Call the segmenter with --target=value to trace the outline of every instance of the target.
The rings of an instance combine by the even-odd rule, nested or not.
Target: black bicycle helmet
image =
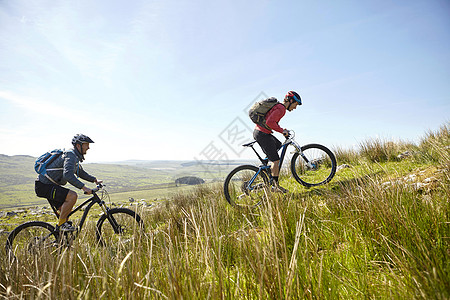
[[[85,143],[94,143],[94,141],[90,138],[87,136],[83,134],[78,134],[74,136],[72,140],[72,145],[80,144]]]
[[[292,99],[296,101],[300,105],[302,105],[302,101],[301,98],[297,92],[293,91],[289,91],[286,95],[285,98]]]

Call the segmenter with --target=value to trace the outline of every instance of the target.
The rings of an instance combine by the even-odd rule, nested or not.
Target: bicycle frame
[[[80,210],[87,204],[88,204],[82,216],[78,225],[78,229],[77,232],[81,230],[87,218],[87,216],[91,208],[96,204],[98,204],[102,209],[104,213],[108,216],[108,220],[115,225],[117,225],[115,221],[109,217],[109,208],[106,206],[104,201],[100,199],[95,190],[93,192],[93,196],[85,201],[79,205],[69,213],[68,218]],[[52,205],[51,206],[52,208],[58,219],[60,216],[56,208]],[[114,230],[117,231],[117,226],[113,226]],[[97,192],[99,188],[100,187],[97,188]]]
[[[295,151],[299,153],[306,163],[308,167],[313,167],[312,164],[303,153],[299,144],[294,140],[295,134],[293,131],[289,131],[289,136],[286,140],[281,146],[279,150],[281,150],[279,169],[281,170],[282,165],[287,151],[288,146],[291,145],[295,147]],[[263,164],[259,166],[259,169],[248,183],[248,189],[253,190],[252,184],[257,177],[261,171],[266,172],[268,176],[270,174],[267,170],[271,168],[268,164],[269,161],[267,157],[263,159],[260,155],[254,148],[253,145],[257,142],[255,141],[251,142],[242,146],[251,147],[261,162]]]

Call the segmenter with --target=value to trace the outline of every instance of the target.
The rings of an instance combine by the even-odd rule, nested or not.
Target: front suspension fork
[[[305,155],[301,149],[301,147],[296,143],[292,143],[292,144],[295,148],[297,150],[292,153],[298,153],[303,159],[305,161],[308,168],[312,168],[314,167],[313,165]]]
[[[99,204],[106,216],[108,220],[113,228],[115,233],[118,234],[120,234],[120,227],[119,225],[111,214],[109,213],[110,209],[103,204],[106,204],[102,200]]]

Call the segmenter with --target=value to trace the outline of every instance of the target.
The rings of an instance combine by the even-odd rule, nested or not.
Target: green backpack
[[[261,126],[267,129],[272,130],[267,126],[266,121],[266,115],[276,104],[280,103],[276,98],[272,97],[270,97],[270,98],[256,102],[250,109],[249,112],[249,116],[252,121],[256,124]]]

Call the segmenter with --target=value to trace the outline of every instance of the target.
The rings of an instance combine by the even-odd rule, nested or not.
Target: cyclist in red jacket
[[[281,187],[278,182],[280,157],[278,151],[282,144],[272,133],[276,131],[283,134],[286,138],[289,134],[288,130],[283,128],[278,124],[282,117],[285,115],[286,111],[293,111],[297,106],[302,104],[301,96],[294,91],[289,91],[285,97],[283,103],[279,103],[266,113],[266,125],[270,128],[268,129],[260,125],[256,125],[253,136],[269,159],[272,163],[271,169],[272,179],[272,184],[276,190],[285,193],[288,191]]]

